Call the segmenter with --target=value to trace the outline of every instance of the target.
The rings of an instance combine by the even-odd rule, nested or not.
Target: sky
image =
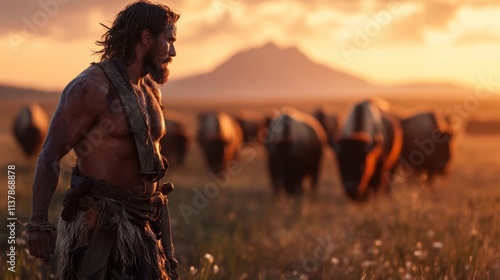
[[[500,0],[425,0],[401,1],[376,0],[205,0],[170,0],[161,2],[182,14],[178,24],[176,48],[177,55],[170,67],[172,80],[210,71],[238,51],[261,46],[271,41],[281,47],[295,46],[316,62],[360,77],[374,83],[385,85],[432,82],[457,84],[472,87],[479,83],[480,77],[491,76],[493,80],[500,81]],[[4,0],[0,5],[0,84],[4,84],[58,91],[62,90],[67,83],[98,58],[91,53],[99,48],[94,43],[105,32],[100,23],[110,25],[115,15],[130,2],[120,0]]]

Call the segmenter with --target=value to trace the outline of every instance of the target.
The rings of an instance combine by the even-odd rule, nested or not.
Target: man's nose
[[[174,44],[170,44],[168,53],[170,57],[174,57],[176,56],[176,52],[175,49]]]

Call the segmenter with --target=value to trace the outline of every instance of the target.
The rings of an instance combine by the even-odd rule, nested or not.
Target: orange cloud
[[[481,44],[499,44],[500,42],[500,35],[493,34],[486,32],[469,32],[471,33],[466,33],[461,36],[454,41],[455,44],[458,45]]]
[[[397,52],[403,57],[407,48],[414,47],[422,50],[419,56],[424,57],[434,39],[451,49],[453,45],[495,43],[500,34],[498,19],[494,11],[500,11],[500,1],[462,0],[408,1],[374,0],[306,0],[195,0],[191,1],[169,0],[163,2],[181,13],[178,29],[177,55],[172,66],[172,79],[212,69],[237,51],[272,41],[282,46],[297,45],[313,58],[332,65],[341,65],[344,69],[353,71],[376,68],[378,64],[389,59]],[[22,82],[26,63],[30,64],[32,72],[42,71],[46,63],[65,66],[66,70],[56,70],[47,77],[40,78],[41,74],[33,75],[33,86],[60,87],[97,57],[91,56],[91,51],[97,47],[93,44],[105,32],[98,22],[109,23],[130,1],[21,0],[4,2],[4,14],[0,19],[0,61],[11,70],[0,73],[0,81]],[[384,24],[374,36],[370,36],[370,44],[363,48],[360,65],[347,63],[339,50],[339,43],[350,42],[357,29],[363,29],[378,13],[387,10],[392,3],[400,3],[403,12],[391,16],[389,24]],[[464,50],[456,49],[457,54]]]

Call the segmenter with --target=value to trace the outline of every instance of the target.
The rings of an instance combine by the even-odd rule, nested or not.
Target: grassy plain
[[[266,167],[265,153],[260,146],[245,147],[238,160],[237,171],[218,183],[206,170],[196,145],[192,144],[185,166],[172,166],[166,179],[173,182],[177,188],[170,196],[174,241],[182,279],[500,279],[500,159],[499,136],[471,136],[459,132],[453,169],[449,177],[438,179],[431,188],[424,188],[415,182],[396,182],[390,196],[377,198],[365,203],[352,203],[343,193],[336,170],[336,163],[330,150],[325,150],[318,197],[314,200],[308,195],[299,203],[291,199],[273,200]],[[16,217],[22,222],[28,221],[31,205],[31,189],[34,161],[25,159],[10,134],[10,121],[22,104],[13,102],[0,104],[0,191],[0,219],[7,220],[7,164],[16,163]],[[17,262],[15,275],[7,270],[7,230],[3,227],[0,231],[0,274],[2,279],[46,279],[50,277],[50,270],[26,255],[25,245],[18,239],[16,246]],[[50,210],[51,221],[55,222],[61,209],[60,196],[68,184],[68,172],[75,157],[69,155],[64,160],[62,176]],[[196,112],[202,109],[188,104],[178,104],[170,108],[187,116],[193,135],[196,127]],[[250,104],[248,109],[265,113],[280,107],[276,104]],[[226,104],[212,107],[232,112],[245,106]],[[298,108],[310,111],[320,103],[296,104]],[[210,198],[200,200],[197,190],[202,193],[211,186]],[[339,113],[345,108],[344,103],[329,107]],[[195,209],[188,218],[180,209]],[[50,113],[56,104],[42,104]],[[17,224],[17,237],[22,235],[23,225]],[[439,111],[450,107],[450,103],[438,105]],[[481,114],[497,113],[492,106],[489,111],[481,110]],[[412,108],[411,103],[401,103],[401,108]]]

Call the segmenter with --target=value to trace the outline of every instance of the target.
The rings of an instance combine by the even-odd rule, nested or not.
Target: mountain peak
[[[222,72],[246,74],[240,72],[256,71],[262,73],[266,73],[266,76],[275,76],[275,73],[280,72],[288,68],[301,69],[309,69],[315,63],[310,60],[299,50],[296,47],[292,46],[284,48],[279,47],[273,42],[269,42],[259,47],[254,47],[238,53],[234,55],[224,63],[220,65],[214,72]]]
[[[259,46],[255,46],[241,51],[233,56],[233,57],[242,55],[246,55],[248,54],[253,56],[254,55],[269,55],[273,56],[279,54],[281,54],[287,52],[291,53],[292,52],[300,53],[300,52],[295,46],[281,47],[275,43],[271,41]]]
[[[369,90],[373,86],[358,78],[317,63],[311,60],[295,46],[279,47],[272,41],[258,47],[254,47],[237,53],[220,65],[212,72],[168,83],[167,88],[173,93],[177,92],[183,95],[190,94],[205,96],[247,97],[262,98],[270,97],[279,98],[288,98],[292,96],[303,97],[308,95],[325,96],[339,91],[343,93],[352,89],[357,90]]]
[[[282,52],[283,52],[284,49],[277,46],[274,42],[270,41],[259,47],[253,47],[235,54],[231,59],[236,57],[249,56],[257,57],[258,56],[268,56],[273,57],[278,54]]]
[[[258,49],[278,50],[278,46],[275,43],[271,41],[268,42]]]

